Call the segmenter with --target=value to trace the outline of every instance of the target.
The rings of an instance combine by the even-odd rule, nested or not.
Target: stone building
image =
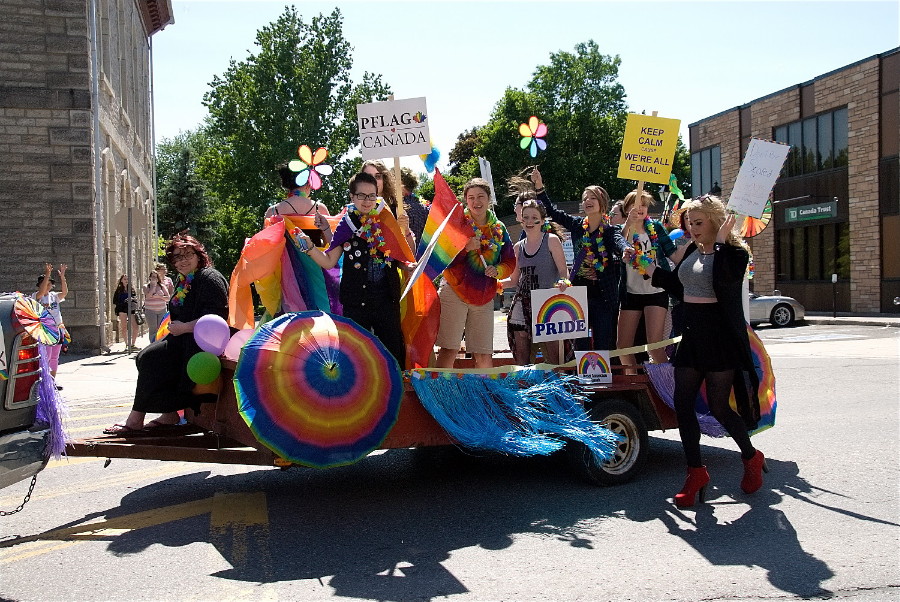
[[[151,36],[173,22],[171,0],[4,0],[0,5],[0,262],[0,290],[31,293],[45,262],[68,265],[69,294],[61,310],[76,347],[95,351],[126,337],[115,332],[115,320],[110,301],[120,274],[132,273],[132,284],[143,285],[156,255],[151,69]]]
[[[836,293],[836,311],[900,313],[893,300],[900,296],[900,140],[900,48],[895,48],[689,125],[694,195],[707,192],[718,183],[727,199],[751,137],[788,143],[792,147],[773,192],[772,219],[764,231],[749,241],[754,254],[756,272],[753,284],[755,292],[768,293],[775,289],[799,299],[808,309],[830,311]],[[837,274],[837,285],[832,285],[832,274]]]

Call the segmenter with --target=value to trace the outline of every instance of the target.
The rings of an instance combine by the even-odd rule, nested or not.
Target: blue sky
[[[294,2],[305,21],[338,5],[344,16],[344,35],[354,48],[354,77],[366,70],[382,74],[398,98],[426,96],[433,140],[445,159],[460,132],[485,123],[506,87],[523,88],[537,65],[548,63],[551,52],[572,50],[577,43],[595,39],[603,53],[622,57],[619,80],[625,88],[630,109],[681,120],[685,139],[688,124],[900,45],[900,16],[896,0],[872,2],[732,2],[725,0],[713,2],[549,2],[420,2]],[[153,37],[156,139],[168,138],[198,126],[207,112],[200,101],[214,75],[223,74],[231,58],[241,61],[253,52],[256,30],[275,20],[288,2],[253,1],[173,0],[175,23]],[[421,172],[418,158],[403,161]]]

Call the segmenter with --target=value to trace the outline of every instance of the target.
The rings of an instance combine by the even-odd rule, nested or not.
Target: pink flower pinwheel
[[[543,138],[547,135],[548,127],[535,116],[531,116],[527,123],[521,123],[519,127],[519,132],[522,137],[520,143],[520,147],[524,149],[528,148],[532,158],[536,157],[539,150],[545,150],[547,146],[546,142]]]
[[[319,147],[314,154],[308,145],[301,145],[298,150],[299,159],[296,159],[289,162],[288,166],[292,171],[299,172],[296,177],[296,185],[301,186],[308,184],[314,190],[318,190],[322,184],[322,180],[320,176],[329,176],[333,171],[333,166],[320,163],[327,157],[328,151],[323,147]]]

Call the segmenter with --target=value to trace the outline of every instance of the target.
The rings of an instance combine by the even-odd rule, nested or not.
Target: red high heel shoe
[[[760,489],[763,483],[762,472],[768,472],[768,468],[763,453],[757,450],[751,459],[742,459],[744,466],[744,474],[740,486],[744,492],[750,494],[755,492]]]
[[[705,501],[705,495],[706,487],[710,480],[710,477],[705,466],[699,467],[688,467],[688,474],[684,486],[681,491],[674,496],[675,505],[681,508],[694,506],[695,498],[699,492],[699,499],[701,503]]]

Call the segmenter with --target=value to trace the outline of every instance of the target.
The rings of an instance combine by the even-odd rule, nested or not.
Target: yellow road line
[[[112,412],[100,414],[95,414],[84,416],[73,416],[70,410],[70,415],[67,419],[68,422],[89,420],[91,419],[115,417],[122,417],[124,414],[120,411],[116,412]]]

